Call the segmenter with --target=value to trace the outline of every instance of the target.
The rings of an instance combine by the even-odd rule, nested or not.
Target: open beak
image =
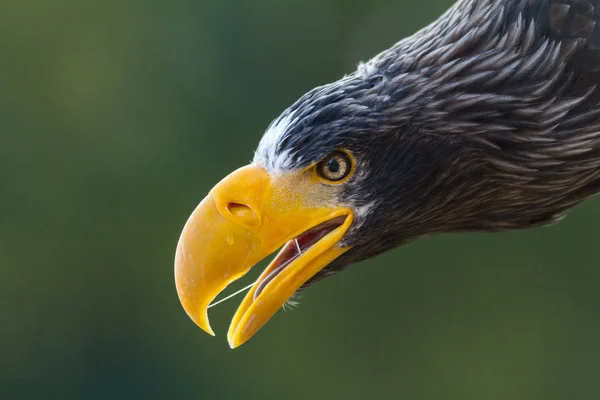
[[[257,263],[282,247],[279,253],[249,291],[234,315],[228,333],[228,341],[232,349],[240,346],[256,333],[301,286],[331,262],[349,249],[338,244],[352,223],[353,215],[351,209],[344,207],[318,206],[312,198],[291,181],[281,177],[273,178],[260,166],[249,165],[234,172],[218,183],[197,207],[189,218],[181,234],[177,247],[175,259],[175,279],[179,298],[186,312],[197,325],[209,334],[214,335],[209,323],[207,309],[216,296],[230,284],[244,275]]]

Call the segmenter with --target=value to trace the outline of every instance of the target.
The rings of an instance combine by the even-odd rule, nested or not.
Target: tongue
[[[300,246],[297,239],[294,239],[286,244],[279,254],[276,257],[274,261],[277,265],[258,285],[254,293],[254,301],[260,295],[268,283],[270,283],[274,277],[286,267],[301,254],[300,250]]]

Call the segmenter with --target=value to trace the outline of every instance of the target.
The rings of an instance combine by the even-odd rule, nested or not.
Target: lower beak
[[[214,335],[208,320],[207,309],[216,296],[230,284],[244,275],[257,263],[281,247],[282,249],[249,291],[234,315],[228,333],[228,341],[232,348],[238,347],[255,334],[301,286],[349,248],[340,246],[339,242],[352,223],[353,215],[351,209],[343,207],[316,206],[291,183],[281,178],[273,179],[261,166],[249,165],[234,172],[219,183],[198,206],[189,218],[183,230],[177,247],[175,261],[175,279],[179,298],[186,312],[197,325],[209,334]]]

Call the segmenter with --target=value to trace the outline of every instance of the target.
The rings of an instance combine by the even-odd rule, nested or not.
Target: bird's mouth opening
[[[232,319],[228,332],[228,340],[231,347],[236,347],[250,337],[305,283],[317,274],[334,259],[348,250],[338,244],[352,222],[352,216],[348,214],[334,216],[316,225],[290,240],[286,241],[279,252],[257,280],[241,303]]]
[[[286,243],[271,263],[263,273],[255,285],[253,296],[253,300],[256,300],[273,279],[309,249],[318,242],[334,230],[342,225],[348,216],[340,216],[322,223],[312,228]]]

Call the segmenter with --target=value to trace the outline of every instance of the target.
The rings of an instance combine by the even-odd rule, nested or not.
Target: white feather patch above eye
[[[278,144],[282,141],[286,134],[288,128],[296,122],[295,112],[291,111],[275,120],[267,130],[261,139],[254,157],[254,163],[263,166],[272,173],[276,174],[286,171],[292,166],[290,156],[291,150],[289,149],[277,153]]]

